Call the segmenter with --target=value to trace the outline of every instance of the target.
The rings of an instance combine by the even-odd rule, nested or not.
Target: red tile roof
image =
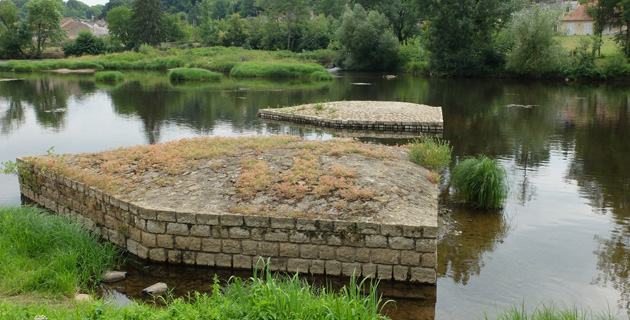
[[[586,6],[582,4],[580,4],[577,8],[564,17],[563,16],[563,21],[594,21],[595,19],[589,16],[586,12]]]

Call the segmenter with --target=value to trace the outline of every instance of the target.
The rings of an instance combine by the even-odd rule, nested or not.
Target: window
[[[591,35],[592,33],[592,23],[585,23],[584,28],[584,34],[587,35]]]
[[[574,35],[575,25],[574,23],[569,23],[568,26],[567,31],[567,35]]]

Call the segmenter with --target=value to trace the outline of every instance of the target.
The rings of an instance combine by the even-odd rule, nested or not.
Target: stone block
[[[249,230],[245,228],[239,227],[232,227],[230,228],[229,229],[229,237],[232,239],[249,239],[250,237]]]
[[[325,261],[321,260],[313,260],[312,262],[311,260],[311,265],[309,270],[311,274],[317,275],[321,275],[325,273]]]
[[[196,214],[195,218],[196,218],[197,223],[201,225],[205,225],[214,226],[219,224],[219,220],[218,215],[212,214]]]
[[[224,254],[220,253],[215,255],[215,265],[218,267],[231,268],[232,266],[232,255],[228,254]]]
[[[301,258],[310,259],[317,259],[319,256],[319,246],[315,245],[305,244],[299,246],[299,255]]]
[[[388,265],[398,264],[399,256],[399,252],[397,251],[392,250],[388,249],[372,249],[372,262],[378,264],[390,264]]]
[[[233,268],[244,269],[251,269],[252,267],[252,258],[251,256],[241,255],[234,255],[233,258]]]
[[[172,264],[177,264],[181,263],[181,259],[182,255],[181,251],[177,250],[168,250],[168,262]]]
[[[332,276],[337,276],[341,275],[342,270],[341,267],[341,262],[337,261],[330,260],[325,262],[326,274]]]
[[[334,232],[339,233],[347,233],[354,232],[356,229],[356,223],[348,221],[334,221],[333,226],[334,224],[333,230]]]
[[[206,266],[214,266],[215,264],[215,255],[213,254],[201,252],[197,254],[196,259],[196,263],[197,265]]]
[[[137,249],[137,256],[142,259],[147,259],[149,256],[149,249],[145,246],[141,244],[138,244]]]
[[[129,229],[128,227],[128,236],[129,238],[139,242],[142,241],[142,231],[139,229],[134,227],[130,227]],[[84,225],[90,230],[93,224],[90,219],[87,222],[90,224]]]
[[[362,276],[366,278],[376,278],[377,272],[376,265],[374,264],[364,264],[362,267]]]
[[[291,230],[295,228],[295,218],[287,217],[271,217],[270,220],[270,224],[272,229],[284,229]]]
[[[161,248],[165,248],[170,249],[174,248],[174,236],[170,235],[157,235],[157,246]]]
[[[336,251],[336,259],[342,262],[354,262],[355,260],[355,248],[349,247],[338,247]]]
[[[433,239],[437,238],[438,232],[438,228],[436,227],[424,227],[423,233],[423,237],[425,238],[429,238]]]
[[[245,216],[244,218],[244,222],[245,226],[252,227],[259,227],[266,228],[270,226],[270,219],[269,217],[259,216]]]
[[[382,280],[390,280],[392,279],[393,271],[393,266],[389,265],[377,265],[377,277]]]
[[[241,241],[237,240],[222,240],[222,251],[220,252],[233,254],[236,253],[241,253]]]
[[[430,284],[435,284],[436,282],[436,273],[434,269],[417,267],[412,267],[410,271],[411,276],[410,279],[411,282]]]
[[[365,240],[365,241],[367,247],[376,248],[386,248],[388,244],[387,237],[380,235],[366,235]]]
[[[381,235],[388,236],[402,236],[403,234],[402,226],[398,225],[389,225],[383,224],[385,225],[381,225]]]
[[[277,243],[270,243],[261,242],[258,246],[258,254],[264,257],[275,257],[279,256],[279,244]]]
[[[422,266],[425,267],[436,268],[437,266],[437,254],[435,253],[426,253],[422,254]]]
[[[348,277],[350,277],[354,275],[355,277],[359,278],[361,277],[362,267],[361,269],[361,264],[357,263],[342,263],[342,275]]]
[[[184,251],[182,254],[182,260],[184,264],[190,265],[194,265],[196,260],[196,252],[188,251]]]
[[[172,211],[163,211],[159,210],[161,211],[157,211],[157,216],[156,220],[161,221],[172,222],[176,222],[177,220],[177,213]]]
[[[264,235],[265,233],[265,229],[259,228],[252,228],[250,231],[250,239],[255,240],[263,240]]]
[[[343,241],[340,236],[333,234],[334,235],[329,235],[327,238],[327,244],[330,245],[337,246],[341,246],[343,243]]]
[[[274,230],[274,231],[267,233],[264,235],[264,239],[267,241],[280,242],[287,242],[288,240],[288,233],[286,232],[278,231]]]
[[[415,243],[413,239],[404,237],[389,237],[389,245],[391,249],[402,250],[413,250],[415,247]]]
[[[399,281],[406,281],[409,277],[409,267],[405,266],[396,265],[393,269],[393,276],[394,280]]]
[[[376,235],[380,233],[380,225],[375,223],[367,222],[357,222],[357,233],[367,235]]]
[[[286,271],[287,269],[287,258],[273,257],[269,259],[269,269],[272,271]]]
[[[179,223],[192,224],[196,224],[196,218],[194,213],[184,212],[178,212],[176,215],[177,222]]]
[[[420,260],[421,254],[418,253],[413,251],[402,251],[400,257],[401,262],[399,262],[403,265],[410,266],[419,266],[420,264]]]
[[[245,255],[258,255],[257,251],[258,241],[244,240],[241,243],[242,249],[242,253]]]
[[[403,236],[413,238],[422,238],[423,236],[423,230],[424,228],[420,226],[403,226]]]
[[[310,260],[307,259],[289,258],[287,262],[287,270],[288,272],[305,274],[309,272],[310,264]]]
[[[206,225],[193,225],[190,229],[190,235],[195,236],[202,237],[206,237],[210,236],[210,226]]]
[[[176,236],[175,239],[175,248],[185,250],[193,250],[197,251],[201,250],[201,238],[191,237]]]
[[[176,235],[187,235],[189,234],[188,225],[184,224],[172,223],[168,223],[167,226],[167,234]]]
[[[356,261],[359,262],[363,263],[367,263],[371,261],[371,254],[370,249],[366,248],[357,248],[356,251]]]
[[[330,220],[318,220],[316,223],[317,226],[319,231],[326,232],[332,232],[334,228],[334,221]]]
[[[214,253],[221,252],[221,240],[219,239],[202,239],[202,251],[206,252],[210,252]]]
[[[243,216],[241,215],[234,215],[227,214],[223,215],[220,215],[219,219],[221,226],[228,226],[226,227],[235,226],[243,226],[244,222]]]
[[[416,241],[416,251],[423,252],[431,253],[435,253],[437,250],[437,240],[433,239],[419,239],[417,240]]]
[[[310,238],[306,233],[302,232],[292,232],[289,237],[289,241],[293,243],[308,243],[310,242]]]
[[[229,237],[229,231],[228,227],[214,226],[212,226],[211,229],[211,235],[213,238],[224,239],[228,239]]]
[[[127,244],[126,249],[132,254],[137,255],[138,243],[137,241],[131,239],[127,239]]]
[[[296,230],[301,231],[315,231],[317,230],[316,221],[311,220],[302,218],[300,218],[296,220]]]
[[[299,257],[300,255],[300,247],[298,244],[288,243],[280,243],[279,246],[279,256],[282,257]]]
[[[319,232],[314,232],[310,234],[311,238],[311,243],[314,244],[326,244],[326,238],[323,233]]]
[[[147,246],[150,247],[156,247],[157,242],[156,241],[156,235],[151,233],[143,232],[142,233],[142,243]]]
[[[333,247],[325,245],[320,245],[319,248],[319,258],[322,259],[327,260],[331,260],[336,258],[336,247]]]

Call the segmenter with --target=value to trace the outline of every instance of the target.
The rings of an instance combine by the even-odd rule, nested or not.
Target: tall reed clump
[[[587,308],[579,308],[575,306],[556,306],[553,302],[548,304],[542,303],[535,308],[534,310],[530,311],[525,310],[525,305],[515,305],[504,311],[500,312],[496,319],[501,320],[525,320],[529,319],[536,320],[538,319],[543,320],[616,320],[617,318],[607,312],[596,313]],[[487,315],[484,319],[488,319]]]
[[[98,237],[77,224],[57,215],[50,215],[35,207],[22,206],[24,207],[0,207],[0,287],[3,292],[10,294],[34,292],[45,295],[72,295],[78,290],[89,290],[100,281],[100,274],[107,269],[112,268],[121,257],[121,253],[114,245],[107,243],[99,243]]]
[[[170,71],[168,76],[171,81],[198,81],[219,80],[222,78],[222,74],[204,69],[196,68],[177,68]]]
[[[322,66],[315,63],[306,63],[294,61],[252,61],[240,63],[234,66],[230,73],[231,76],[240,77],[264,77],[287,78],[294,78],[309,77],[316,72],[327,72],[327,70]]]
[[[448,141],[430,137],[422,137],[422,138],[414,140],[410,146],[408,154],[411,161],[421,165],[432,171],[438,171],[449,165],[451,158],[452,148]]]
[[[124,80],[124,74],[118,71],[102,71],[104,72],[99,72],[95,73],[94,77],[95,81],[108,82],[115,82],[119,81]]]
[[[502,208],[504,202],[508,194],[507,175],[505,169],[495,160],[493,160],[484,155],[465,159],[454,166],[451,172],[451,184],[466,203],[474,207],[485,210],[496,210]]]

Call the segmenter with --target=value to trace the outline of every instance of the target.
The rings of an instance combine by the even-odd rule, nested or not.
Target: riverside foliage
[[[503,167],[495,160],[493,160],[484,155],[466,159],[456,164],[453,168],[451,174],[451,183],[467,204],[480,209],[489,210],[496,210],[501,208],[508,193],[507,176]]]

